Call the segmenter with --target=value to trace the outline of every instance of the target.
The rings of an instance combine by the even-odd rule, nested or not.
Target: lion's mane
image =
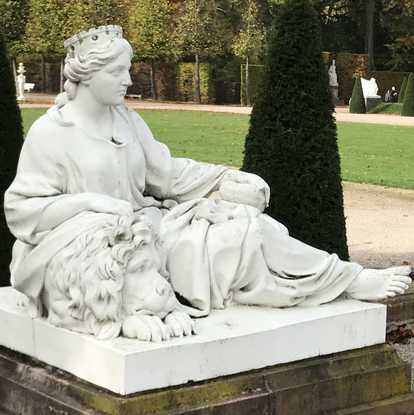
[[[99,338],[110,338],[117,337],[121,331],[122,308],[122,292],[125,269],[136,249],[153,241],[159,253],[161,248],[157,240],[149,219],[143,216],[137,218],[129,217],[119,217],[116,226],[108,222],[101,222],[78,237],[66,247],[53,257],[46,270],[46,279],[50,279],[52,287],[67,298],[70,302],[68,313],[73,318],[85,322],[87,329]]]

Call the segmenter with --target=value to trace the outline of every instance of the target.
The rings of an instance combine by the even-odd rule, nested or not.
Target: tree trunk
[[[157,88],[155,76],[155,63],[154,59],[151,59],[150,62],[150,70],[151,84],[152,96],[153,100],[157,101],[158,99]]]
[[[16,90],[16,94],[18,94],[18,90],[17,73],[17,69],[16,58],[14,57],[13,57],[9,59],[11,59],[11,66],[13,74],[15,85]]]
[[[365,53],[370,54],[370,71],[375,69],[373,52],[374,34],[374,22],[375,4],[375,0],[366,0],[366,28],[365,49]]]
[[[196,100],[197,104],[201,104],[200,82],[199,67],[199,52],[196,52],[196,56],[195,54],[196,59],[195,78],[196,97]]]
[[[41,55],[42,60],[41,69],[41,74],[42,82],[41,89],[42,93],[45,93],[46,91],[46,77],[45,62],[45,58],[43,52]]]
[[[246,104],[249,108],[251,104],[250,104],[249,85],[249,59],[247,55],[246,60],[246,65],[245,78],[246,100]]]
[[[64,90],[64,84],[65,80],[64,73],[64,62],[65,58],[63,57],[61,58],[60,73],[60,92],[61,94]]]

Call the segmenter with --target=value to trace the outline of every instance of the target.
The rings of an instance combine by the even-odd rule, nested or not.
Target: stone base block
[[[365,99],[366,109],[367,113],[369,111],[381,103],[382,103],[382,101],[381,97],[368,97],[366,98]]]
[[[78,415],[233,415],[344,415],[348,414],[371,415],[414,415],[414,395],[410,393],[410,366],[399,359],[395,351],[390,346],[380,345],[286,364],[203,382],[122,397],[77,379],[68,373],[48,367],[18,353],[0,347],[0,407],[10,415],[40,415],[55,414]],[[297,341],[302,347],[306,347],[307,337],[299,335]]]
[[[407,324],[411,326],[414,324],[414,283],[411,283],[409,288],[404,294],[381,301],[387,306],[387,331],[395,330],[399,325],[403,324]]]
[[[29,319],[25,310],[17,307],[14,299],[15,291],[11,288],[1,288],[0,293],[0,345],[32,357],[42,362],[71,373],[79,378],[116,393],[123,395],[201,381],[314,357],[384,343],[386,330],[386,305],[341,299],[319,307],[280,309],[241,306],[220,310],[214,310],[207,318],[196,320],[198,334],[190,338],[174,339],[168,342],[150,343],[122,338],[106,341],[98,341],[92,336],[78,334],[49,325],[45,319]]]

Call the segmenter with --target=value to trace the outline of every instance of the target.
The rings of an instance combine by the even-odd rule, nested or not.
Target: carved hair
[[[50,279],[52,287],[70,300],[69,313],[71,317],[85,322],[97,337],[108,337],[100,335],[101,330],[108,330],[108,323],[114,322],[117,331],[109,337],[115,337],[119,334],[121,317],[122,301],[122,290],[126,266],[136,250],[146,244],[153,242],[158,250],[162,250],[157,241],[149,218],[142,216],[133,221],[133,217],[119,217],[117,225],[102,222],[81,235],[65,248],[55,255],[46,269],[46,279]],[[166,271],[160,269],[161,274]]]
[[[109,63],[114,61],[126,50],[132,59],[132,49],[128,41],[123,38],[113,38],[104,45],[100,47],[95,47],[73,57],[68,53],[65,60],[64,74],[67,79],[64,85],[65,92],[57,96],[54,103],[60,107],[65,105],[68,101],[75,98],[77,90],[77,86],[80,82],[88,80],[93,76],[93,74]]]

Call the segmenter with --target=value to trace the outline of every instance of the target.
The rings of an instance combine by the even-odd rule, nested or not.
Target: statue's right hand
[[[84,193],[88,200],[88,210],[100,213],[107,213],[114,214],[122,216],[129,216],[133,214],[133,208],[129,202],[106,195],[97,193]]]

